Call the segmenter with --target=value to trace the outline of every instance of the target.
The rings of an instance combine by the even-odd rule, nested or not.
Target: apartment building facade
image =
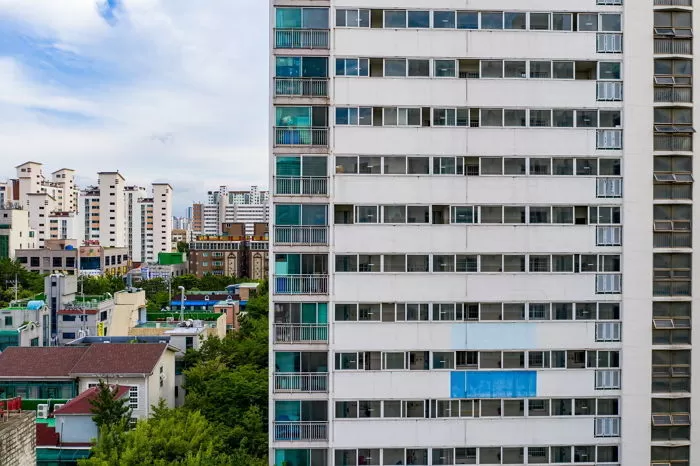
[[[195,234],[206,235],[219,235],[223,233],[222,224],[231,223],[244,223],[246,227],[245,235],[255,235],[255,223],[267,223],[269,219],[269,191],[260,190],[257,186],[253,186],[247,191],[237,190],[239,191],[230,190],[225,186],[221,186],[217,191],[207,191],[207,203],[195,203],[192,207],[192,230]]]
[[[246,277],[256,280],[263,280],[269,274],[269,247],[268,224],[253,224],[254,235],[246,235],[247,224],[225,224],[224,235],[199,235],[189,242],[188,265],[189,272],[199,277],[209,274],[227,276]]]
[[[85,241],[96,240],[109,244],[116,243],[128,248],[131,259],[135,262],[156,262],[159,252],[171,252],[170,239],[172,232],[172,199],[173,189],[168,183],[153,183],[151,193],[147,188],[134,185],[125,185],[126,179],[118,172],[100,173],[100,186],[92,186],[82,190],[82,201],[83,209],[81,213],[85,223]]]
[[[697,287],[692,278],[699,257],[693,254],[693,171],[694,24],[698,18],[691,0],[575,0],[564,3],[551,0],[394,1],[382,0],[272,0],[271,31],[271,221],[270,464],[304,466],[505,464],[660,465],[688,466],[700,463],[700,429],[692,424],[700,399],[691,397],[693,372],[691,311]]]

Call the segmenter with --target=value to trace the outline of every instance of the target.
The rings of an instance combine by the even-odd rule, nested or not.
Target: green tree
[[[17,282],[17,299],[29,298],[44,292],[44,275],[26,270],[18,261],[7,258],[0,258],[0,306],[7,306],[11,301],[15,299],[15,279]]]
[[[173,278],[172,285],[172,290],[177,290],[179,286],[183,286],[187,290],[195,290],[199,288],[199,279],[194,275],[190,274],[186,274]]]
[[[100,431],[107,427],[111,429],[114,428],[118,429],[125,426],[131,416],[132,409],[129,406],[129,399],[124,397],[118,398],[118,387],[110,387],[105,381],[100,379],[97,388],[98,390],[96,398],[90,400],[91,411],[94,415],[92,418]]]
[[[187,351],[185,358],[185,388],[187,392],[184,408],[199,412],[216,426],[221,435],[232,465],[254,466],[267,464],[268,372],[268,305],[267,285],[263,283],[258,294],[250,299],[239,331],[229,333],[222,339],[209,337],[198,351]]]
[[[100,436],[93,450],[93,457],[79,461],[79,466],[132,466],[151,465],[162,466],[171,465],[194,466],[228,466],[238,464],[231,460],[235,458],[223,453],[224,441],[217,428],[200,413],[196,411],[182,408],[168,409],[161,405],[151,418],[138,422],[135,429],[112,436],[113,431],[109,430]],[[246,460],[245,455],[235,460]],[[241,466],[247,463],[237,463]]]
[[[112,293],[112,294],[125,288],[125,284],[123,278],[116,276],[82,276],[80,280],[78,289],[86,295],[99,295],[107,293]]]
[[[178,241],[177,244],[177,251],[181,253],[189,253],[189,244],[186,242],[182,241]]]

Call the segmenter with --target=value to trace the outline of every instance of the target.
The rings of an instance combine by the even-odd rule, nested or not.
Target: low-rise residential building
[[[57,312],[57,328],[55,344],[62,345],[81,337],[92,335],[104,335],[105,328],[109,328],[115,303],[112,295],[108,293],[104,295],[92,295],[76,297],[74,301],[63,304]]]
[[[37,247],[37,243],[36,232],[30,228],[28,212],[16,203],[0,203],[0,258],[8,258],[15,259],[15,250],[25,248],[32,249]]]
[[[44,273],[63,273],[71,275],[77,274],[94,276],[105,275],[123,275],[128,271],[130,264],[127,248],[123,247],[106,248],[96,244],[89,244],[77,247],[77,240],[46,240],[42,249],[16,249],[16,258],[25,268],[33,272]]]
[[[7,347],[14,346],[44,346],[50,341],[49,337],[50,333],[50,313],[48,307],[43,300],[24,300],[17,302],[13,302],[11,306],[0,309],[0,351],[4,351]]]
[[[98,384],[100,380],[129,387],[129,403],[134,418],[143,418],[152,415],[152,406],[158,404],[159,399],[164,399],[167,406],[175,406],[175,348],[164,342],[139,344],[121,343],[95,343],[82,346],[32,347],[10,347],[0,354],[0,391],[7,397],[71,399]]]
[[[183,275],[188,272],[188,265],[185,253],[174,252],[158,253],[158,261],[155,263],[143,263],[138,267],[129,271],[129,273],[134,280],[146,280],[154,278],[162,278],[166,280],[170,280],[175,277]]]
[[[269,268],[268,259],[269,244],[266,225],[256,225],[256,235],[250,236],[228,234],[224,236],[199,236],[194,240],[190,242],[189,252],[188,256],[190,273],[200,277],[208,274],[246,277],[257,280],[265,279]],[[232,225],[227,228],[227,233],[240,233],[241,226],[237,225]]]

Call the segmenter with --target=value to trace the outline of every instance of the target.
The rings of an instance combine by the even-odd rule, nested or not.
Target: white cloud
[[[25,55],[5,52],[0,58],[0,161],[0,176],[14,177],[13,167],[29,159],[44,162],[48,170],[66,166],[75,168],[82,177],[93,178],[97,171],[119,169],[130,182],[144,184],[157,180],[173,183],[180,211],[190,201],[204,198],[205,191],[223,184],[242,187],[251,184],[267,185],[268,6],[258,0],[192,2],[188,0],[125,0],[115,27],[110,27],[97,13],[96,4],[88,0],[0,0],[0,21],[19,23],[30,36],[48,41],[55,50],[77,55],[77,66],[84,67],[85,77],[33,61]],[[34,106],[52,111],[75,113],[92,118],[87,123],[31,111]],[[171,135],[165,144],[153,136]]]

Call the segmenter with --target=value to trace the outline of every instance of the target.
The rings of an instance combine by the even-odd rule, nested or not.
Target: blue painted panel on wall
[[[459,350],[500,350],[532,349],[537,348],[535,324],[522,322],[497,322],[491,323],[480,322],[474,323],[453,324],[451,332],[452,349]]]
[[[452,371],[451,376],[451,398],[514,398],[533,397],[537,396],[537,371]]]

